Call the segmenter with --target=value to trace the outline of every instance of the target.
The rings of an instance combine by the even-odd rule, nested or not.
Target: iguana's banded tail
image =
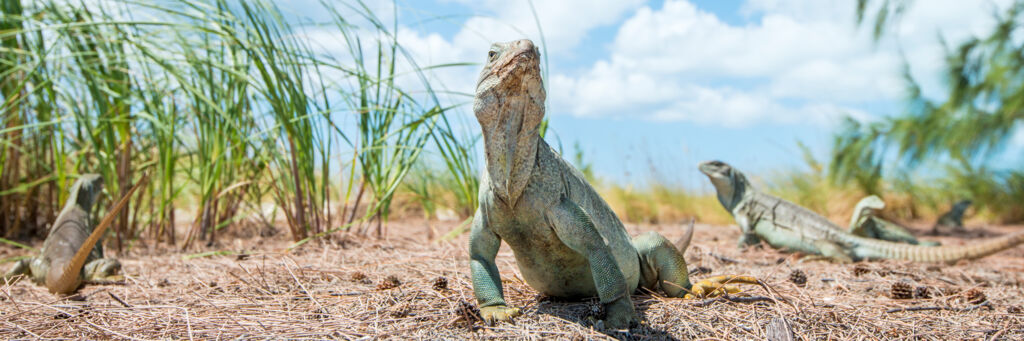
[[[59,276],[46,276],[46,286],[51,293],[58,294],[70,294],[77,290],[81,283],[80,277],[81,272],[90,253],[96,244],[101,238],[120,210],[123,209],[135,191],[147,182],[149,175],[145,176],[134,186],[117,202],[96,227],[76,252],[72,259],[66,264]]]
[[[959,246],[923,246],[904,244],[851,236],[847,235],[855,245],[859,245],[853,250],[862,258],[883,259],[897,259],[924,262],[955,262],[961,260],[977,259],[1011,248],[1024,242],[1024,231],[1019,231],[1007,235],[982,241],[977,243]]]

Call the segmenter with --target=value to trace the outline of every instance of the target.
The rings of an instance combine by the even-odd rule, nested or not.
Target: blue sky
[[[695,166],[700,160],[721,159],[754,174],[804,167],[796,141],[805,142],[820,159],[827,159],[832,134],[845,116],[868,120],[899,113],[904,87],[900,74],[904,56],[928,96],[941,97],[943,52],[938,36],[955,43],[973,35],[986,34],[993,23],[992,14],[1007,7],[1010,0],[974,1],[939,0],[914,2],[892,34],[879,42],[871,41],[868,30],[854,26],[854,0],[799,1],[795,0],[697,1],[587,0],[535,1],[536,19],[525,0],[431,0],[423,1],[398,1],[399,40],[423,66],[459,62],[483,62],[490,42],[526,38],[542,42],[535,20],[539,19],[546,47],[549,116],[554,134],[548,141],[563,146],[568,156],[577,142],[599,175],[616,181],[642,183],[656,174],[660,179],[694,187],[706,187]],[[432,70],[431,77],[451,91],[471,94],[480,65]],[[1019,164],[1024,135],[1019,128],[1008,153],[1012,162]],[[468,105],[454,114],[472,131],[478,128]],[[294,10],[314,19],[318,16],[311,1],[297,1]],[[391,17],[392,1],[368,3],[386,20]],[[330,30],[310,33],[331,52]],[[451,96],[444,100],[467,104],[471,97]]]

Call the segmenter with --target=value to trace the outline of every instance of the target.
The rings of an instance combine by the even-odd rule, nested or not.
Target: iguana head
[[[513,207],[525,188],[535,162],[538,142],[540,138],[538,130],[544,115],[545,92],[540,75],[539,51],[529,39],[493,44],[488,52],[487,61],[478,79],[473,109],[482,129],[485,149],[487,171],[491,185],[498,198]]]
[[[875,214],[875,212],[885,208],[885,204],[882,199],[875,195],[870,195],[860,200],[855,206],[854,212],[851,216],[851,226],[857,226],[866,218]]]
[[[68,200],[72,201],[87,212],[90,211],[98,196],[102,192],[103,186],[103,178],[98,174],[82,174],[72,186]]]
[[[965,199],[955,203],[951,209],[952,212],[955,212],[961,215],[963,215],[963,214],[972,203],[972,201],[970,200]]]
[[[716,189],[717,197],[720,202],[727,210],[731,212],[743,197],[747,189],[751,187],[748,181],[742,173],[723,162],[717,161],[706,161],[699,164],[699,170],[709,178]]]

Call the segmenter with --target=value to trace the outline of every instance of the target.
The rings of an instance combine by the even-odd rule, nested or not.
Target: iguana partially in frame
[[[980,258],[1009,248],[1024,242],[1024,230],[971,245],[957,246],[923,246],[904,244],[860,237],[848,233],[818,214],[785,200],[757,191],[741,172],[720,161],[708,161],[700,163],[699,168],[711,181],[717,192],[718,199],[725,209],[731,213],[742,231],[741,244],[756,243],[763,240],[773,247],[821,256],[844,262],[869,259],[897,259],[927,262],[954,262],[959,260]]]
[[[578,171],[556,153],[539,135],[538,128],[544,116],[545,91],[541,80],[538,51],[530,40],[494,44],[489,51],[488,60],[478,80],[473,109],[482,129],[485,151],[486,169],[482,176],[479,195],[479,206],[473,218],[469,246],[472,283],[482,316],[487,322],[508,321],[520,314],[519,310],[508,306],[504,298],[500,276],[494,260],[502,240],[511,247],[526,283],[543,294],[564,298],[599,297],[607,312],[605,327],[625,329],[638,320],[629,295],[641,287],[653,290],[660,289],[670,297],[681,297],[687,294],[721,293],[724,282],[758,283],[755,278],[736,276],[720,276],[691,285],[682,251],[662,236],[652,232],[631,239],[619,219]]]
[[[916,245],[933,246],[938,246],[939,242],[929,241],[920,241],[904,227],[900,225],[877,216],[877,212],[885,208],[885,204],[883,200],[875,195],[869,195],[859,201],[856,205],[848,228],[848,232],[854,235],[862,237]]]
[[[70,294],[76,291],[83,283],[108,281],[121,279],[116,273],[122,266],[116,259],[103,257],[102,245],[98,243],[118,211],[127,203],[132,194],[143,182],[134,187],[117,203],[111,209],[101,223],[94,228],[89,217],[89,213],[103,187],[102,176],[95,174],[84,174],[72,186],[67,202],[51,227],[40,256],[19,260],[3,277],[3,282],[8,282],[20,275],[26,275],[35,283],[45,285],[52,294]]]

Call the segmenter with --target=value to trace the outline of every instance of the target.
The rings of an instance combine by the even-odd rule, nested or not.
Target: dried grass
[[[1024,339],[1023,289],[1024,247],[981,260],[946,266],[885,261],[854,265],[799,261],[798,256],[767,249],[737,250],[734,246],[736,228],[699,225],[689,254],[690,268],[705,267],[712,271],[695,277],[737,273],[755,275],[769,284],[789,304],[691,301],[650,296],[632,297],[645,323],[630,334],[596,331],[587,320],[601,313],[595,301],[561,302],[542,297],[521,281],[510,251],[503,247],[498,259],[509,303],[524,308],[525,314],[514,323],[487,327],[476,318],[475,303],[469,279],[465,236],[451,243],[430,243],[414,238],[393,238],[389,241],[362,240],[306,246],[290,253],[275,252],[287,245],[282,241],[235,241],[236,251],[243,245],[260,245],[248,257],[220,256],[182,260],[182,254],[147,251],[122,257],[129,279],[126,285],[88,286],[81,291],[79,301],[59,299],[27,281],[10,286],[0,285],[0,338],[157,339],[262,339],[273,338],[324,339],[466,339],[470,338],[555,339],[625,338],[638,339],[762,339],[768,322],[779,315],[788,321],[799,339]],[[897,281],[930,288],[930,299],[892,299],[887,293]],[[673,240],[682,232],[677,226],[630,226],[631,233],[657,229]],[[394,223],[391,235],[420,235],[421,224]],[[971,290],[981,291],[989,304],[968,311],[977,295],[964,293]],[[789,281],[792,270],[802,270],[808,279],[802,288]],[[954,309],[892,312],[887,310],[914,307],[945,307]],[[398,286],[388,289],[382,283],[392,275]],[[757,287],[745,294],[772,296]],[[943,243],[956,244],[963,240],[944,237]],[[4,248],[0,255],[11,256],[16,250]],[[990,234],[1003,233],[1010,229],[988,229]]]

